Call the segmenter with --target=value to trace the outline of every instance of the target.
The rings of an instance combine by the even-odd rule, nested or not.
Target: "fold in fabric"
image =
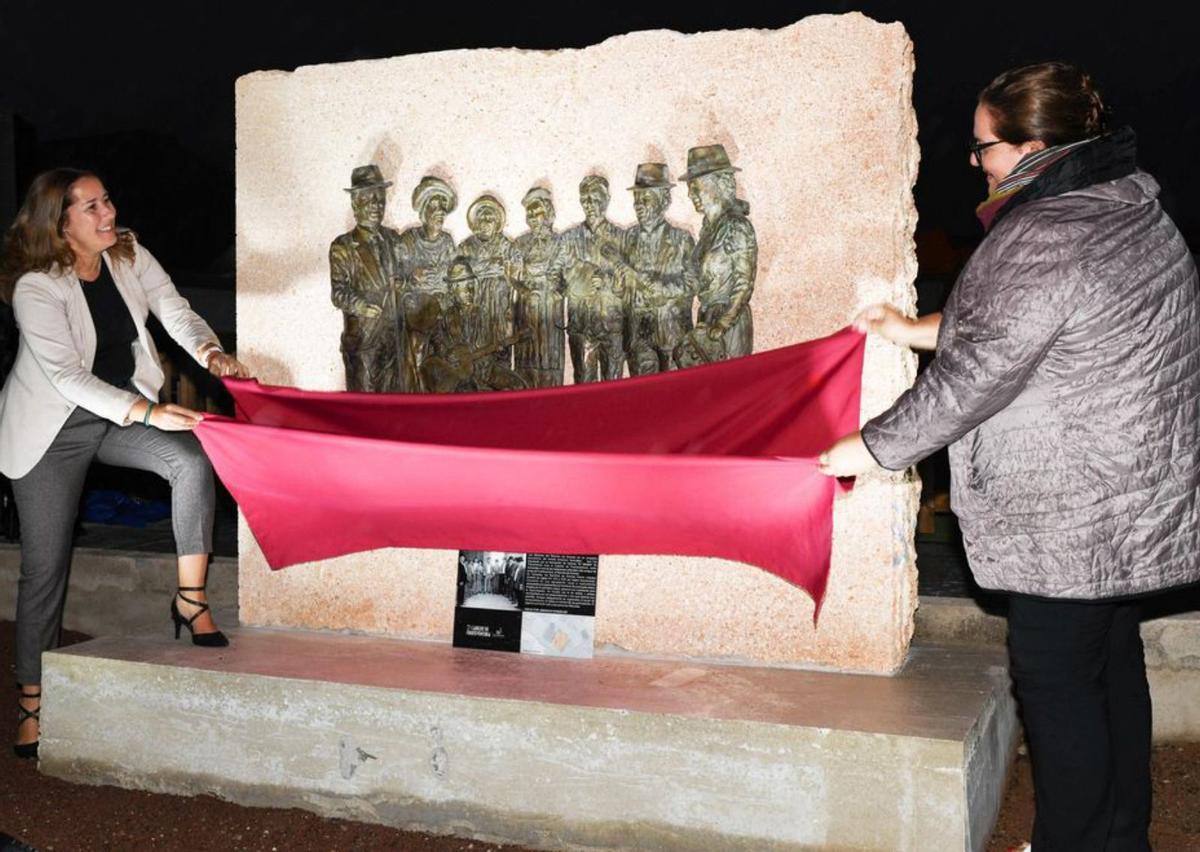
[[[195,430],[222,480],[233,494],[272,569],[388,546],[554,553],[665,554],[720,557],[757,565],[805,589],[820,608],[829,572],[835,481],[818,473],[814,457],[839,437],[858,428],[863,337],[848,328],[830,337],[701,367],[617,381],[540,390],[446,395],[309,392],[239,380],[225,381],[237,404],[237,419],[209,416]]]

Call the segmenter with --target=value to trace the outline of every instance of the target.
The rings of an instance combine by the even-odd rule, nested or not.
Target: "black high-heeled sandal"
[[[195,600],[185,596],[182,592],[206,591],[206,586],[200,587],[179,587],[171,603],[170,613],[173,621],[176,641],[180,638],[181,628],[186,626],[189,631],[194,645],[204,647],[225,647],[229,645],[227,637],[219,630],[207,633],[195,633],[193,623],[203,614],[211,609],[208,603]],[[187,619],[180,613],[177,603],[177,599],[200,608]]]
[[[20,698],[39,698],[39,707],[31,711],[18,703],[18,730],[25,721],[32,719],[38,722],[40,727],[40,698],[42,693],[40,687],[36,693],[26,692],[23,686],[20,690]],[[14,753],[19,759],[37,759],[39,740],[30,743],[12,745]]]

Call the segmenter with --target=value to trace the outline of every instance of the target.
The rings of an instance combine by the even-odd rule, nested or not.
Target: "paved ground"
[[[1200,743],[1159,745],[1153,755],[1153,812],[1150,836],[1151,845],[1156,852],[1195,852],[1200,849]],[[1021,753],[1017,758],[1010,773],[1004,801],[998,822],[987,847],[988,852],[1002,852],[1029,840],[1034,813],[1033,787],[1028,757]]]

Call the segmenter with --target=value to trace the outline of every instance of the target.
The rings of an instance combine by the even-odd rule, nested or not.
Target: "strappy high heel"
[[[41,692],[40,688],[35,692],[27,692],[24,688],[20,688],[20,698],[39,698],[39,705],[37,709],[29,710],[18,703],[18,730],[25,721],[32,719],[40,723],[40,702]],[[17,744],[13,745],[14,754],[20,759],[37,759],[39,740],[31,743]]]
[[[179,587],[171,603],[170,613],[173,621],[176,641],[180,638],[181,628],[186,626],[191,635],[192,643],[197,646],[208,647],[226,647],[229,643],[227,637],[219,630],[207,633],[195,633],[193,625],[195,620],[210,609],[209,604],[185,596],[183,592],[205,591],[205,586],[199,587]],[[186,618],[181,614],[177,605],[179,600],[199,608],[194,614]]]

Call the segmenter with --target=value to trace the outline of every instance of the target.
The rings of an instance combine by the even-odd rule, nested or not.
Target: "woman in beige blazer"
[[[222,349],[213,331],[186,303],[160,265],[131,232],[117,229],[115,209],[96,175],[71,169],[56,169],[38,175],[5,238],[0,273],[0,296],[11,303],[20,334],[17,358],[0,394],[0,472],[11,479],[20,519],[22,556],[17,609],[17,678],[21,690],[15,751],[24,758],[37,756],[42,652],[57,644],[75,519],[86,470],[92,461],[155,471],[172,483],[172,519],[178,552],[178,591],[170,606],[176,634],[186,625],[196,645],[223,646],[228,642],[213,622],[204,591],[211,542],[214,497],[211,467],[190,431],[202,416],[184,407],[156,402],[164,377],[145,321],[152,312],[175,341],[215,375],[248,376],[246,368]]]

